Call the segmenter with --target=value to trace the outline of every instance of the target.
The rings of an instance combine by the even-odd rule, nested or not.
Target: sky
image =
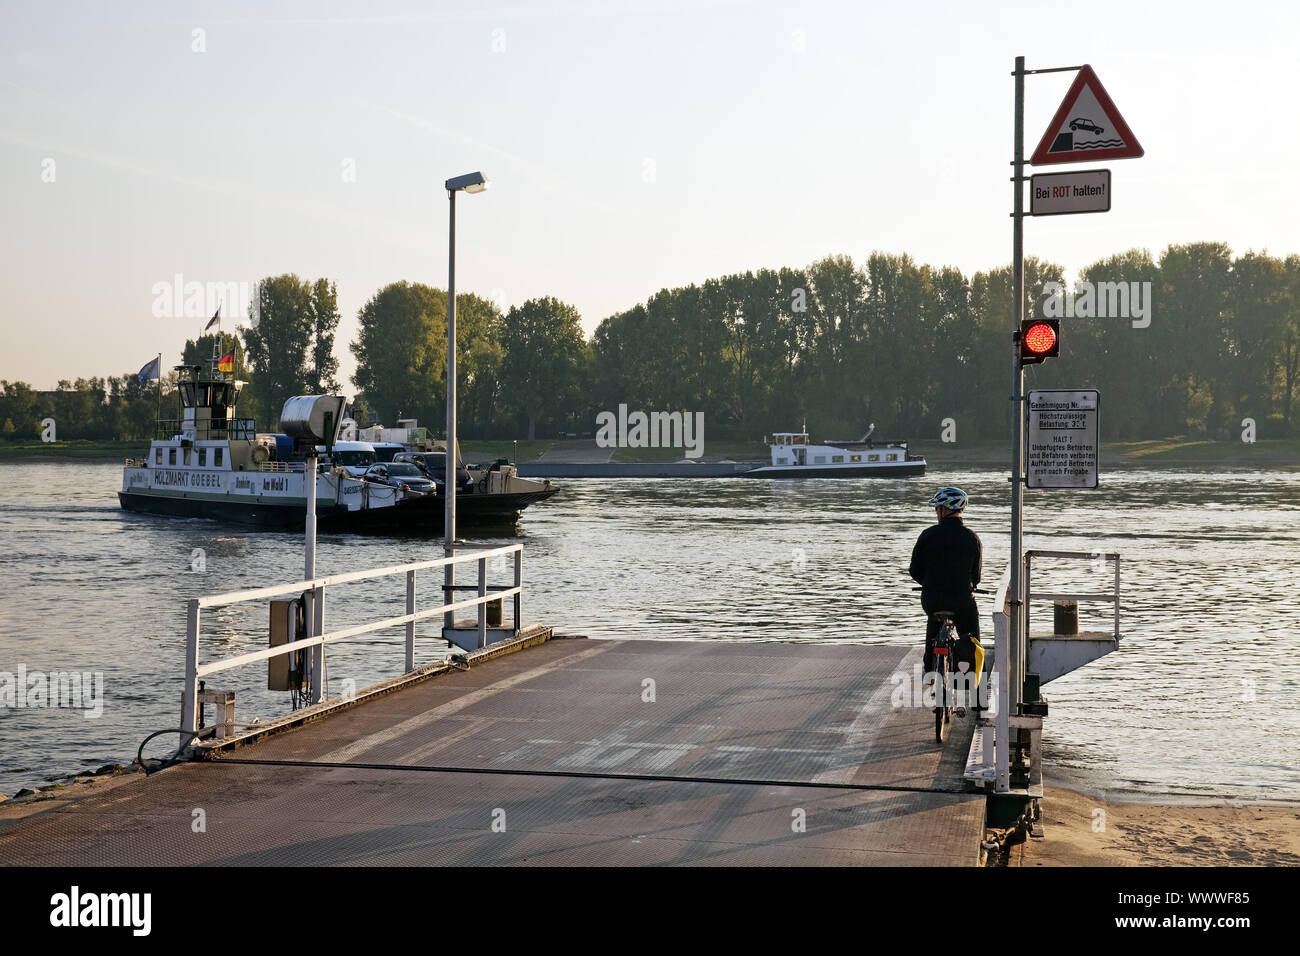
[[[60,379],[134,372],[159,352],[168,368],[204,326],[210,296],[284,272],[336,281],[341,314],[335,349],[348,395],[357,312],[382,286],[400,279],[447,287],[448,177],[482,169],[491,188],[457,198],[457,288],[509,306],[548,294],[577,306],[586,331],[665,288],[759,268],[802,267],[826,255],[889,252],[972,274],[1011,262],[1014,57],[1024,55],[1029,70],[1090,64],[1146,154],[1092,165],[1113,170],[1111,212],[1027,219],[1024,253],[1059,263],[1071,274],[1116,251],[1198,241],[1226,241],[1234,252],[1300,253],[1299,124],[1286,104],[1300,84],[1300,7],[1280,4],[1031,3],[719,2],[282,2],[0,2],[0,378],[50,389]],[[1026,153],[1032,152],[1075,75],[1067,71],[1026,77]],[[177,280],[204,287],[189,309],[159,299]],[[224,330],[231,331],[240,303],[223,307]]]

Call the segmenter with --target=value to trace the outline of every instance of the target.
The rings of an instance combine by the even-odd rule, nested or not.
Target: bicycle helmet
[[[946,487],[941,489],[930,499],[929,504],[936,507],[941,506],[946,508],[953,512],[962,512],[967,505],[968,501],[967,493],[956,487]]]

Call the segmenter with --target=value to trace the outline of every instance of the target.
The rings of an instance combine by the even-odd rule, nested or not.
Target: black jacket
[[[957,609],[970,601],[972,591],[980,583],[982,567],[982,545],[978,535],[965,526],[959,515],[949,515],[922,532],[914,546],[909,569],[910,576],[922,586],[922,602],[924,606],[943,606]]]

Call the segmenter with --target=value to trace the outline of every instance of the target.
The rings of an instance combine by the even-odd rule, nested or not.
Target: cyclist
[[[982,566],[982,545],[979,536],[964,525],[962,515],[969,501],[966,493],[955,487],[940,488],[929,502],[935,509],[938,522],[921,533],[913,549],[909,571],[911,577],[922,586],[922,605],[928,616],[924,668],[927,673],[934,669],[929,648],[940,627],[930,615],[940,610],[953,611],[955,627],[961,640],[957,649],[958,659],[974,663],[974,648],[968,638],[979,636],[979,615],[973,592],[980,582]]]

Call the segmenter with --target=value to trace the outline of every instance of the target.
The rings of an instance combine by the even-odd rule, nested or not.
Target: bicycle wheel
[[[935,655],[936,691],[935,724],[935,741],[940,744],[944,743],[951,716],[951,710],[948,705],[947,696],[948,654]]]

